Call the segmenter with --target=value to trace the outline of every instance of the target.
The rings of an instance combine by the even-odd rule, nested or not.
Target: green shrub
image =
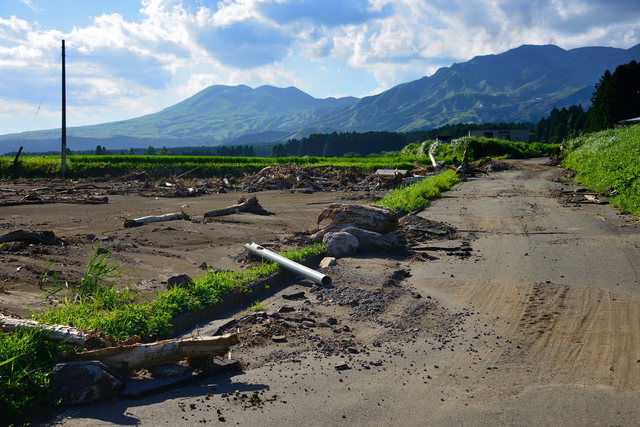
[[[48,373],[56,362],[56,355],[62,348],[58,345],[50,343],[42,339],[40,330],[20,330],[10,334],[0,333],[0,414],[2,414],[2,423],[9,424],[16,421],[19,416],[25,413],[34,406],[53,403],[52,394],[49,385]]]

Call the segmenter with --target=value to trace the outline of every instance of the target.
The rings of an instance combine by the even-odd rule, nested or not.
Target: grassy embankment
[[[127,288],[122,289],[114,286],[112,280],[117,277],[117,269],[109,264],[109,254],[96,251],[90,259],[84,276],[74,287],[73,298],[65,297],[59,305],[50,310],[33,314],[34,320],[52,324],[73,325],[78,328],[97,331],[121,340],[137,335],[155,338],[164,338],[169,335],[172,319],[180,314],[222,301],[223,295],[236,291],[246,291],[247,284],[272,273],[278,269],[278,264],[264,262],[246,270],[238,272],[220,271],[209,271],[186,287],[175,287],[158,293],[155,299],[148,301],[139,301],[139,295]],[[30,330],[10,334],[0,333],[0,412],[4,421],[12,422],[36,405],[52,404],[51,391],[47,375],[55,364],[58,353],[70,347],[64,345],[50,343],[42,339],[38,331]],[[324,245],[316,244],[308,247],[283,253],[285,257],[299,262],[324,252]]]
[[[607,130],[578,137],[565,142],[566,152],[562,165],[577,172],[575,180],[589,188],[599,192],[606,192],[611,194],[609,199],[611,204],[640,218],[640,125]]]

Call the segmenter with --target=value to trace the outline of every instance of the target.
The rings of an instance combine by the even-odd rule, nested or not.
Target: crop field
[[[412,169],[414,159],[407,157],[338,158],[314,157],[280,157],[276,158],[256,157],[196,156],[172,156],[122,155],[91,155],[75,156],[67,156],[67,177],[89,177],[122,176],[142,169],[152,176],[165,176],[178,175],[188,172],[190,176],[200,177],[232,175],[237,176],[256,172],[267,166],[274,165],[331,166],[341,169],[355,167],[364,172],[370,172],[380,168]],[[37,177],[41,178],[59,175],[61,161],[59,156],[25,156],[20,158],[19,164],[14,167],[12,158],[6,157],[0,158],[0,177]]]

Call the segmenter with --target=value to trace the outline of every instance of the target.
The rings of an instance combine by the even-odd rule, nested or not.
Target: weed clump
[[[451,170],[447,170],[439,174],[408,186],[398,188],[391,191],[383,198],[374,204],[392,209],[397,212],[404,213],[410,212],[427,206],[430,200],[440,196],[441,192],[452,188],[458,181],[458,177],[455,171]]]

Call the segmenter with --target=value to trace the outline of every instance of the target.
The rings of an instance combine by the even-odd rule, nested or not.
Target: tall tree
[[[596,89],[592,97],[592,106],[587,117],[587,131],[596,131],[612,127],[621,120],[640,116],[640,64],[634,60],[629,63],[618,66],[613,73],[606,71],[596,85]]]

